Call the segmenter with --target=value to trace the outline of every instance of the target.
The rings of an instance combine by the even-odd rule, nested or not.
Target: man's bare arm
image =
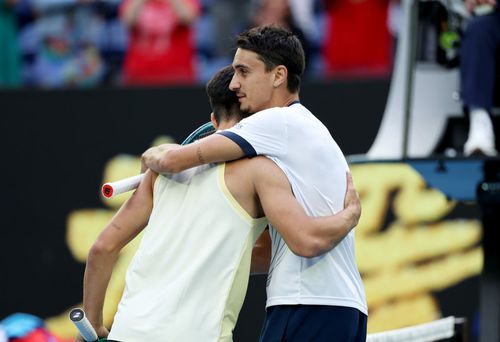
[[[182,146],[177,144],[166,144],[151,148],[142,154],[142,172],[148,168],[158,173],[173,172],[180,172],[186,169],[196,166],[210,163],[235,160],[244,156],[243,152],[237,144],[228,138],[219,134],[212,134],[211,136],[201,139],[194,143]]]
[[[125,202],[96,240],[89,252],[85,271],[84,282],[83,306],[89,320],[96,330],[100,337],[107,335],[107,331],[103,324],[103,319],[102,314],[105,295],[112,271],[114,265],[122,248],[140,233],[147,224],[152,210],[153,199],[152,196],[152,187],[157,175],[150,171],[147,171],[146,176],[132,196]]]
[[[361,207],[357,193],[354,188],[352,177],[348,173],[347,182],[347,191],[345,201],[346,207],[337,214],[323,217],[309,217],[293,196],[288,180],[281,170],[269,160],[272,164],[259,165],[255,186],[260,202],[269,221],[277,230],[284,239],[291,251],[298,255],[306,257],[315,257],[332,249],[345,237],[358,222],[361,212]]]

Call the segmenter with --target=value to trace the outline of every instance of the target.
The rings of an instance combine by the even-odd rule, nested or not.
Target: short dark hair
[[[258,54],[260,58],[264,63],[268,72],[278,65],[284,65],[288,71],[287,89],[292,92],[297,92],[300,88],[301,77],[304,72],[305,66],[305,56],[303,47],[298,37],[285,28],[275,25],[266,25],[249,29],[237,36],[237,47],[243,49],[252,51]]]
[[[206,86],[206,91],[209,98],[210,105],[214,114],[217,124],[224,120],[236,119],[241,120],[245,115],[240,111],[239,102],[235,92],[234,92],[229,89],[229,85],[234,74],[234,71],[231,65],[229,65],[219,70],[208,82]]]

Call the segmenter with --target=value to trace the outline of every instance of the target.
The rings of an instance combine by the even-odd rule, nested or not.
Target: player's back
[[[155,182],[153,211],[139,248],[127,272],[126,287],[110,335],[110,339],[131,342],[142,341],[231,341],[233,328],[244,299],[248,280],[252,246],[268,222],[263,218],[254,220],[242,208],[229,191],[224,180],[225,163],[201,171],[192,177],[177,176],[173,178],[159,176]]]

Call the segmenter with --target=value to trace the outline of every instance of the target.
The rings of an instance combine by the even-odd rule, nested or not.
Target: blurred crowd
[[[334,77],[387,76],[391,71],[394,33],[395,12],[392,0],[0,0],[0,88],[23,87],[57,88],[62,87],[87,87],[113,85],[136,86],[204,83],[219,68],[231,62],[235,35],[246,28],[258,25],[273,23],[287,27],[299,36],[306,50],[307,66],[306,78],[328,79]]]

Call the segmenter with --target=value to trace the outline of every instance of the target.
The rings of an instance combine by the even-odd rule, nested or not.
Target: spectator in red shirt
[[[124,0],[120,10],[120,17],[129,30],[129,45],[124,62],[124,84],[129,85],[153,85],[193,83],[196,79],[195,59],[196,55],[193,28],[191,24],[198,18],[200,10],[199,0]]]
[[[323,54],[326,66],[326,72],[328,76],[386,76],[390,73],[391,65],[392,38],[387,26],[387,20],[389,0],[324,0],[326,9],[327,23]]]

